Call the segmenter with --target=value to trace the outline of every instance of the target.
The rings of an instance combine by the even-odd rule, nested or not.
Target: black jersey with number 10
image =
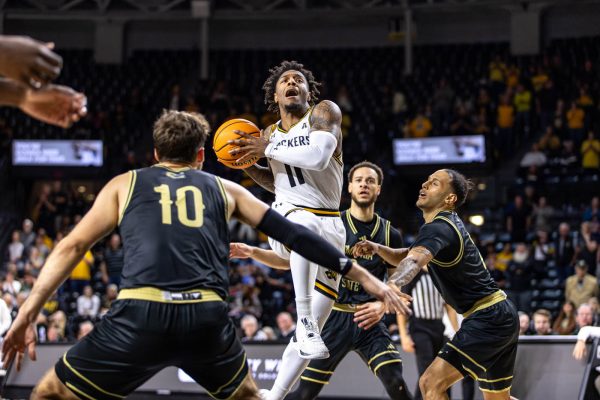
[[[228,291],[228,270],[229,236],[227,222],[227,208],[225,192],[219,177],[200,171],[187,168],[175,170],[159,166],[132,171],[129,192],[123,213],[119,219],[124,251],[124,263],[121,288],[154,287],[168,291],[183,291],[195,289],[213,289],[224,299]]]

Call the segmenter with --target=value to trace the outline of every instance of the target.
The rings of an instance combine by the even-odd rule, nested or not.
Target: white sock
[[[300,358],[295,348],[289,343],[283,354],[281,365],[277,377],[269,394],[266,400],[282,400],[292,388],[310,361]],[[321,331],[331,311],[333,304],[333,300],[315,291],[313,294],[314,299],[312,303],[312,312],[318,322]]]
[[[298,319],[299,320],[304,317],[312,317],[312,295],[314,288],[316,277],[318,267],[296,253],[292,252],[290,256],[290,264],[296,300],[296,304]]]

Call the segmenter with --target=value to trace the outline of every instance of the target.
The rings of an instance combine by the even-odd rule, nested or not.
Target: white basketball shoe
[[[298,322],[295,334],[295,343],[296,349],[300,357],[304,359],[325,359],[329,357],[329,352],[321,337],[317,323],[314,319],[307,317],[302,317]]]

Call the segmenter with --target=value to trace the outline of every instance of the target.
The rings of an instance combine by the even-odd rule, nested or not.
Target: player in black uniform
[[[324,386],[329,383],[335,369],[349,351],[356,351],[372,371],[382,382],[391,399],[411,399],[402,376],[402,367],[400,355],[390,337],[388,330],[381,320],[383,313],[382,304],[365,291],[359,283],[345,277],[341,281],[337,298],[332,311],[323,328],[322,337],[331,354],[327,359],[311,360],[301,377],[299,388],[286,396],[286,400],[307,400],[316,398]],[[365,161],[351,167],[348,177],[348,189],[351,195],[351,208],[341,213],[346,230],[346,254],[351,256],[353,246],[360,241],[367,239],[386,246],[402,247],[402,240],[400,232],[391,226],[390,222],[382,218],[374,212],[374,206],[381,189],[383,173],[377,165]],[[289,268],[288,261],[280,258],[273,252],[240,244],[232,244],[232,257],[251,257],[277,268]],[[357,262],[383,281],[387,278],[389,268],[393,273],[394,268],[379,257],[370,255],[358,258]]]
[[[119,226],[123,239],[125,255],[120,294],[109,312],[89,335],[70,349],[42,379],[33,392],[31,399],[121,399],[166,366],[176,366],[183,369],[217,399],[259,399],[256,385],[249,374],[244,350],[227,315],[228,269],[229,238],[226,220],[233,215],[275,238],[312,261],[359,280],[391,309],[405,310],[396,288],[387,286],[306,229],[287,221],[240,186],[195,169],[202,166],[205,142],[209,129],[205,119],[200,115],[168,110],[154,124],[155,157],[161,162],[156,166],[128,172],[113,179],[100,192],[92,208],[70,234],[59,243],[48,259],[29,297],[22,307],[3,344],[3,362],[9,362],[16,356],[18,370],[25,350],[35,359],[35,319],[46,300],[66,278],[85,252],[98,240]]]
[[[419,272],[423,266],[427,265],[434,283],[446,302],[465,317],[460,328],[452,340],[446,343],[436,358],[419,380],[420,388],[425,399],[447,399],[446,390],[465,375],[477,380],[486,400],[497,399],[509,399],[517,348],[519,321],[516,309],[492,279],[478,250],[454,209],[463,204],[468,194],[470,182],[461,174],[453,170],[445,169],[434,172],[423,185],[416,204],[423,212],[425,222],[410,249],[394,249],[366,241],[355,245],[355,255],[379,255],[392,265],[398,265],[398,271],[389,278],[401,287],[408,284]]]

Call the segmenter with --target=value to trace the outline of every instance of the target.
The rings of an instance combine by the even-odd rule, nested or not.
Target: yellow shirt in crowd
[[[82,259],[76,266],[71,273],[70,278],[74,280],[91,280],[91,266],[94,262],[94,258],[90,250],[88,250]]]
[[[514,123],[514,108],[510,105],[502,105],[502,104],[498,106],[497,115],[497,119],[498,127],[503,128],[511,128]]]
[[[571,109],[567,112],[568,129],[584,129],[584,120],[585,112],[579,108]]]
[[[595,169],[600,168],[600,142],[597,138],[592,140],[588,139],[583,142],[581,147],[582,159],[582,167],[586,168]]]

